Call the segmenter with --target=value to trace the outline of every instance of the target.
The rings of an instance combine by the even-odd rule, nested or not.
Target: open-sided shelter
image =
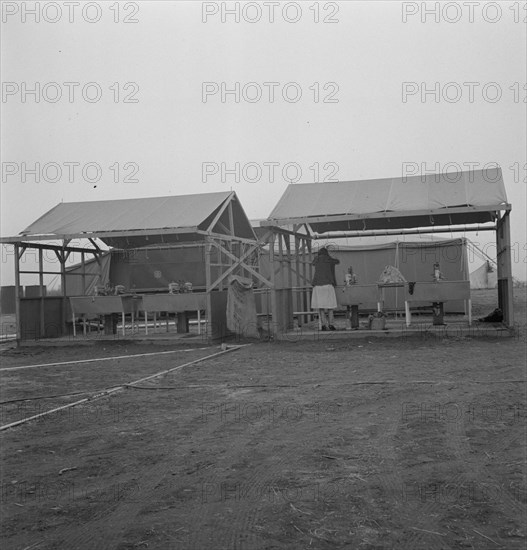
[[[337,284],[343,286],[347,269],[351,267],[358,282],[363,285],[375,285],[386,265],[394,265],[408,281],[432,281],[435,262],[439,263],[441,271],[446,280],[453,281],[468,280],[469,276],[467,238],[439,239],[420,241],[395,241],[388,239],[382,243],[377,239],[366,244],[344,245],[334,241],[329,244],[331,256],[337,258],[340,262],[335,269]],[[383,300],[385,311],[404,311],[404,291],[397,287],[385,289]],[[287,270],[282,270],[280,263],[275,255],[274,266],[274,279],[278,288],[287,287]],[[465,305],[463,300],[452,300],[444,304],[444,313],[465,313]],[[267,248],[260,257],[260,273],[270,280],[269,250]],[[300,302],[298,292],[293,292],[292,299],[294,312],[303,306]],[[363,310],[377,310],[377,301],[363,303]],[[413,307],[426,307],[426,303],[414,303]],[[472,274],[470,277],[472,287]]]
[[[317,239],[331,240],[344,237],[466,231],[494,231],[496,236],[497,256],[498,300],[506,324],[511,326],[513,322],[512,301],[513,290],[510,242],[510,205],[507,201],[501,168],[483,170],[405,177],[330,183],[290,184],[270,215],[261,225],[272,231],[270,242],[271,264],[276,259],[283,268],[282,284],[276,285],[274,270],[271,270],[271,279],[274,287],[271,298],[275,330],[286,330],[292,323],[291,290],[297,290],[304,294],[301,299],[304,308],[309,308],[309,286],[312,276],[313,241]]]
[[[60,203],[38,219],[17,236],[2,238],[1,242],[15,245],[15,270],[17,333],[18,339],[66,335],[69,312],[66,296],[74,294],[85,295],[93,291],[94,281],[103,282],[108,268],[107,253],[101,246],[101,242],[123,258],[120,274],[114,284],[122,284],[135,292],[154,292],[164,288],[178,273],[164,273],[162,268],[155,268],[146,271],[147,275],[134,281],[134,264],[153,265],[156,258],[160,266],[168,257],[172,263],[182,266],[179,272],[182,277],[188,276],[195,289],[206,293],[206,306],[209,331],[223,331],[226,301],[226,286],[229,275],[240,275],[269,284],[259,273],[257,268],[259,243],[235,192],[219,192],[206,194],[70,203]],[[60,264],[61,296],[50,296],[45,294],[44,275],[56,275],[56,271],[46,271],[43,251],[53,251]],[[20,276],[27,273],[38,274],[41,294],[34,298],[21,297]],[[38,271],[24,271],[21,261],[25,252],[36,248],[39,253]],[[81,258],[81,269],[67,270],[66,263],[71,253],[79,253]],[[76,283],[68,286],[68,277],[77,277]],[[78,239],[89,244],[85,246],[74,245]],[[98,268],[94,269],[91,259],[95,259]]]

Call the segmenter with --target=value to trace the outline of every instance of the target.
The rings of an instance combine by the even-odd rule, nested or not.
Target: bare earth
[[[527,532],[525,359],[526,355],[526,295],[524,289],[516,291],[517,333],[512,338],[374,338],[252,344],[104,398],[1,432],[2,457],[1,540],[4,549],[250,549],[516,549],[525,548]],[[90,358],[178,350],[172,354],[2,372],[2,425],[91,395],[59,395],[107,389],[220,351],[218,346],[203,349],[121,342],[102,342],[93,346],[7,349],[1,353],[2,368]],[[475,318],[495,308],[495,292],[473,292]],[[43,396],[47,399],[6,402]]]

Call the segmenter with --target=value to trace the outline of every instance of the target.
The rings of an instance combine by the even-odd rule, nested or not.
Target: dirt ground
[[[337,549],[521,549],[527,545],[526,428],[526,289],[516,292],[517,333],[511,338],[433,337],[426,335],[403,339],[373,338],[251,344],[104,397],[0,433],[2,450],[1,511],[1,545],[7,549],[186,549],[192,550]],[[47,348],[43,346],[4,350],[0,356],[3,368],[103,357],[162,352],[171,353],[105,361],[2,371],[2,425],[80,399],[96,391],[120,385],[219,352],[219,347],[197,348],[120,342],[88,346]],[[474,317],[491,312],[496,295],[481,291],[474,299]]]

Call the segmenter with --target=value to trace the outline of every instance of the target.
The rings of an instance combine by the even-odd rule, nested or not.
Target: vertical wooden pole
[[[307,277],[307,273],[306,254],[307,250],[306,245],[306,241],[304,237],[300,237],[300,247],[301,261],[300,265],[301,273],[301,283],[303,288],[302,293],[302,299],[301,303],[302,311],[309,311],[308,298],[308,292],[307,288],[308,284]],[[309,316],[305,315],[303,318],[303,323],[309,322]]]
[[[290,235],[284,235],[284,240],[286,249],[287,257],[287,269],[288,285],[289,289],[293,287],[293,282],[292,261],[291,248]]]
[[[39,288],[40,302],[39,306],[40,318],[40,336],[41,338],[45,336],[45,325],[44,302],[44,277],[43,270],[44,272],[43,261],[43,250],[39,247]]]
[[[75,312],[73,308],[74,307],[71,307],[72,315],[73,332],[73,336],[76,337],[76,326],[75,319],[76,321]]]
[[[283,254],[282,233],[277,233],[278,244],[279,272],[278,271],[280,281],[279,285],[281,290],[286,286],[285,282],[284,271],[284,267],[283,263],[284,261]]]
[[[313,281],[313,265],[312,263],[313,259],[312,246],[312,242],[311,238],[306,238],[307,252],[307,269],[309,282]],[[310,292],[308,291],[307,299],[310,307],[311,304],[310,297]],[[314,320],[314,315],[311,315],[311,320]]]
[[[21,303],[20,305],[21,297],[20,274],[20,267],[19,263],[21,255],[20,252],[20,246],[17,244],[14,245],[15,259],[15,296],[16,300],[15,304],[16,322],[17,342],[21,341],[22,335],[21,326]]]
[[[61,293],[62,297],[61,318],[61,332],[64,332],[66,325],[67,314],[66,313],[66,303],[67,299],[66,284],[66,270],[65,266],[66,260],[66,253],[64,249],[59,253],[57,250],[57,255],[61,264]]]
[[[82,295],[86,295],[86,272],[85,259],[85,255],[84,251],[82,252],[81,253],[82,273]]]
[[[278,304],[278,300],[276,284],[275,263],[274,265],[275,257],[274,247],[275,239],[275,235],[274,230],[271,235],[269,243],[270,259],[270,274],[272,286],[271,291],[271,325],[269,328],[270,334],[274,335],[278,332],[279,326]]]
[[[303,287],[303,283],[301,282],[300,263],[300,244],[301,240],[296,233],[294,238],[295,258],[295,269],[296,273],[295,286],[298,287]],[[305,311],[303,308],[303,300],[304,290],[299,288],[298,288],[296,292],[296,298],[295,302],[297,311]],[[299,316],[299,324],[302,324],[303,316]]]
[[[303,273],[305,289],[304,299],[305,301],[305,311],[311,311],[311,298],[310,289],[312,278],[310,275],[310,269],[309,242],[308,237],[303,238],[303,264],[304,268]],[[313,319],[312,315],[305,318],[308,322]]]
[[[285,297],[285,328],[288,329],[293,327],[293,322],[294,300],[293,296],[297,292],[292,290],[293,284],[292,264],[291,249],[291,243],[290,241],[291,237],[288,233],[283,235],[287,256],[286,260],[287,266],[287,289]]]
[[[222,248],[223,248],[223,240],[219,240],[219,243],[221,248],[217,249],[218,259],[217,276],[219,277],[223,272],[223,268],[224,256]],[[218,286],[218,291],[223,291],[223,280],[221,280]]]
[[[207,340],[211,340],[213,333],[213,328],[211,320],[212,311],[211,302],[211,290],[210,288],[212,283],[211,264],[211,257],[212,246],[209,241],[207,236],[204,249],[205,253],[205,266],[206,288],[206,305],[207,309],[206,314],[206,330],[205,332]]]
[[[510,222],[509,212],[506,212],[497,222],[496,238],[497,252],[497,268],[498,290],[498,304],[503,313],[504,321],[507,326],[512,327],[514,323],[513,308],[513,285],[512,270],[511,247]]]

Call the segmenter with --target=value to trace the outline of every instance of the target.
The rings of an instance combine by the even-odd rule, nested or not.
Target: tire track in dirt
[[[133,478],[133,491],[122,491],[121,483],[117,483],[118,495],[111,494],[109,498],[103,498],[95,502],[88,500],[79,502],[85,506],[97,505],[97,511],[80,525],[72,522],[59,526],[47,535],[28,541],[26,545],[37,544],[39,549],[71,548],[94,549],[112,549],[116,548],[138,514],[159,496],[157,488],[172,470],[182,469],[181,461],[166,449],[167,441],[160,442],[155,439],[149,439],[156,444],[149,447],[149,451],[162,453],[163,458],[157,462],[135,466]],[[195,424],[199,418],[194,411],[187,415],[184,410],[182,416],[178,418],[178,429],[183,432],[188,424]],[[164,418],[146,426],[148,428],[166,426],[170,434],[171,421],[170,413],[166,413]],[[106,453],[104,448],[100,448],[95,455],[101,456],[118,454],[119,451],[114,449]],[[145,426],[131,424],[129,428],[131,432]],[[157,436],[156,432],[144,432],[145,435]],[[115,436],[106,433],[108,442]],[[173,448],[177,450],[177,440],[173,440]],[[92,483],[98,483],[95,479]]]
[[[402,425],[401,404],[398,400],[385,413],[388,421],[383,428],[384,432],[379,441],[379,447],[388,450],[383,458],[383,469],[378,475],[378,480],[385,494],[391,498],[392,510],[392,518],[401,525],[407,525],[413,523],[417,524],[414,530],[410,530],[404,540],[404,548],[410,550],[421,550],[425,547],[429,550],[443,550],[445,546],[445,538],[436,534],[438,530],[436,522],[431,518],[435,505],[431,502],[419,502],[415,504],[405,498],[403,503],[403,489],[405,481],[400,468],[400,461],[395,444],[397,434],[408,429]]]
[[[487,460],[482,453],[475,453],[470,444],[470,440],[466,431],[466,418],[460,421],[447,422],[448,441],[455,458],[465,464],[467,463],[473,465],[473,470],[478,472],[478,479],[484,478],[489,481],[485,485],[492,485],[496,488],[501,488],[498,492],[499,499],[492,498],[481,502],[498,511],[506,518],[522,525],[521,519],[527,517],[527,505],[515,498],[509,491],[495,476],[487,464]],[[496,437],[494,441],[486,445],[486,449],[491,453],[500,451],[509,446],[504,443],[511,444],[522,435],[509,433],[505,431],[500,437]],[[464,471],[458,477],[460,484],[469,485],[473,482],[469,473]],[[505,547],[510,547],[511,541],[501,542],[500,537],[496,532],[489,535]],[[473,494],[470,499],[471,506],[478,503],[473,498],[477,495]]]
[[[137,516],[146,505],[153,500],[156,488],[162,481],[170,470],[175,466],[171,460],[166,460],[144,470],[139,487],[141,498],[125,499],[125,503],[119,504],[111,511],[107,509],[103,516],[80,529],[76,529],[64,536],[61,542],[63,548],[80,548],[88,550],[106,549],[110,550],[116,548]]]
[[[132,495],[123,494],[121,498],[97,501],[99,508],[95,515],[81,525],[70,523],[59,528],[52,534],[52,540],[44,541],[45,546],[38,546],[39,550],[46,548],[80,548],[88,550],[94,550],[115,549],[136,517],[148,503],[154,501],[153,496],[158,494],[156,488],[172,469],[178,467],[170,457],[153,465],[144,467],[140,473],[140,482],[134,486],[134,490]]]
[[[137,498],[130,499],[129,495],[119,496],[115,499],[102,500],[97,502],[98,508],[94,515],[86,522],[79,526],[72,522],[58,526],[46,536],[41,534],[38,538],[32,537],[25,546],[37,545],[39,549],[63,547],[67,548],[100,549],[109,548],[113,549],[117,546],[136,516],[159,494],[155,489],[171,470],[176,469],[181,466],[172,459],[168,457],[163,459],[152,466],[142,467],[139,474],[140,482],[137,486]],[[194,412],[191,418],[183,410],[183,415],[177,419],[182,424],[178,427],[183,430],[189,423],[194,425],[199,422],[200,415],[196,416]],[[148,426],[150,428],[164,424],[168,426],[170,421],[166,418]],[[103,449],[96,455],[101,456],[105,454]],[[148,396],[144,402],[148,403]]]
[[[81,548],[89,550],[116,549],[135,525],[134,519],[151,508],[167,491],[159,488],[168,485],[164,483],[172,471],[181,469],[181,462],[168,458],[141,470],[137,499],[110,504],[98,512],[97,516],[80,528],[76,526],[66,527],[60,534],[56,532],[50,547]],[[235,494],[233,499],[222,499],[210,506],[198,500],[187,515],[190,520],[184,527],[190,534],[190,538],[180,544],[174,541],[175,548],[196,549],[211,547],[210,535],[213,527],[214,537],[213,546],[218,549],[257,548],[262,542],[254,527],[259,510],[258,503],[238,498]],[[200,441],[228,437],[231,444],[228,453],[220,459],[224,467],[206,471],[213,473],[200,482],[195,478],[196,496],[202,491],[204,483],[213,487],[217,495],[225,481],[224,473],[229,466],[238,463],[240,459],[240,449],[252,448],[251,444],[262,439],[273,426],[264,424],[256,431],[253,425],[226,427],[228,432],[218,433],[213,423],[205,424],[193,432],[193,438]],[[251,468],[248,475],[244,475],[241,492],[251,494],[259,488],[275,482],[290,459],[287,454],[280,454],[255,469]],[[184,427],[199,425],[200,415],[185,419]],[[216,514],[224,516],[227,508],[232,508],[229,520],[222,519],[210,525]],[[241,478],[235,478],[234,483],[240,484]],[[193,480],[185,478],[186,485]]]
[[[269,543],[262,541],[262,535],[257,533],[256,524],[264,507],[269,501],[265,494],[273,500],[277,497],[277,506],[283,506],[286,501],[285,496],[276,493],[277,483],[283,476],[284,468],[293,470],[296,462],[295,456],[302,440],[308,441],[312,436],[312,425],[300,420],[294,426],[294,443],[289,446],[282,437],[276,441],[283,447],[266,462],[252,459],[250,453],[245,459],[249,466],[239,477],[230,482],[238,492],[232,499],[221,493],[222,484],[226,482],[225,470],[216,469],[207,479],[208,484],[220,491],[220,502],[214,502],[207,506],[201,506],[197,514],[192,514],[193,521],[190,526],[192,534],[185,548],[198,549],[206,548],[209,543],[209,532],[200,528],[211,517],[225,514],[226,509],[230,512],[229,521],[218,520],[214,525],[214,547],[219,549],[240,550],[252,550],[268,547]],[[231,450],[222,460],[225,466],[239,461],[239,448],[255,448],[254,444],[266,439],[272,430],[283,430],[284,420],[273,423],[265,421],[256,426],[248,423],[235,436],[237,440],[231,446]],[[287,449],[294,449],[294,453],[290,453]],[[231,442],[233,433],[228,437]]]

